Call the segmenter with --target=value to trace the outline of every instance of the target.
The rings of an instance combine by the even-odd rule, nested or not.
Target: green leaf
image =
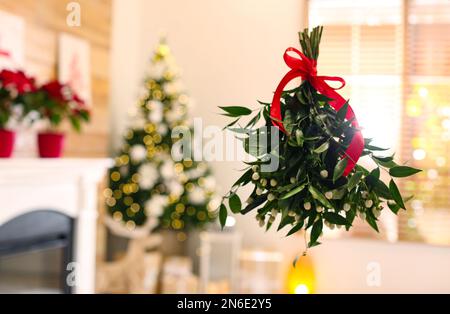
[[[229,204],[230,208],[233,213],[240,213],[240,212],[242,208],[242,204],[240,199],[238,195],[237,194],[233,194],[229,199]]]
[[[319,154],[320,153],[327,151],[329,147],[329,142],[326,142],[324,143],[314,150],[314,152]]]
[[[310,185],[308,189],[312,196],[323,204],[329,208],[333,208],[333,206],[325,196],[319,191],[312,186]]]
[[[238,117],[248,115],[249,115],[253,112],[251,110],[245,107],[237,106],[231,106],[227,107],[218,107],[220,108],[227,113],[223,114],[224,115],[231,117]]]
[[[264,106],[269,106],[272,104],[270,103],[265,102],[258,100],[257,100],[258,103]]]
[[[389,149],[390,148],[382,148],[375,146],[366,144],[365,147],[367,149],[373,151],[385,151]]]
[[[245,215],[246,214],[252,210],[258,207],[262,204],[267,201],[267,194],[263,194],[265,195],[261,195],[255,198],[252,203],[248,204],[241,212],[241,214]]]
[[[349,224],[347,220],[343,217],[336,213],[332,212],[325,212],[323,215],[324,219],[330,223],[338,225],[347,225]]]
[[[227,129],[228,128],[229,128],[234,125],[238,122],[240,118],[238,118],[236,119],[224,127],[223,130]]]
[[[242,184],[244,185],[251,181],[251,178],[253,173],[252,169],[249,169],[233,184],[233,187],[238,186],[240,186]]]
[[[397,186],[394,181],[395,180],[391,180],[389,185],[389,189],[393,198],[397,204],[399,206],[404,209],[406,209],[402,198],[399,190]]]
[[[297,263],[299,259],[299,255],[297,255],[293,261],[292,264],[295,269]]]
[[[339,120],[344,121],[347,114],[348,106],[349,106],[349,102],[347,101],[338,111],[336,115],[336,118]]]
[[[293,189],[287,193],[283,195],[280,199],[283,200],[283,199],[287,199],[299,193],[305,188],[306,184],[306,183],[303,184]]]
[[[293,218],[287,215],[288,211],[286,209],[283,213],[280,223],[277,229],[277,231],[279,231],[285,227],[287,225],[293,222]]]
[[[316,101],[321,101],[325,102],[329,103],[327,102],[333,101],[333,99],[326,96],[322,94],[317,94],[315,95],[316,97]]]
[[[404,166],[397,166],[395,167],[394,167],[389,170],[389,174],[394,177],[407,177],[415,174],[422,171],[422,170],[410,167]]]
[[[386,168],[392,168],[396,166],[398,165],[393,161],[393,158],[394,156],[383,157],[371,156],[374,161],[379,165]]]
[[[366,182],[369,187],[369,188],[373,189],[379,180],[380,174],[380,168],[378,167],[376,168],[370,172],[370,173],[366,178]]]
[[[348,162],[347,158],[344,157],[337,163],[334,169],[333,176],[333,182],[334,182],[343,175],[344,172]]]
[[[227,210],[224,204],[221,204],[219,214],[219,218],[222,229],[224,228],[227,218],[228,215]]]
[[[376,231],[379,233],[379,230],[376,222],[375,217],[372,216],[372,213],[369,212],[366,216],[366,220],[371,227]]]
[[[323,223],[322,219],[320,219],[316,222],[315,222],[312,228],[310,237],[310,241],[308,245],[308,247],[311,247],[315,245],[318,239],[322,232],[323,227]]]
[[[293,119],[292,114],[290,110],[286,110],[284,115],[283,124],[288,134],[291,134],[294,126],[293,121]]]
[[[359,172],[356,172],[349,178],[347,186],[348,191],[351,191],[360,181],[363,175],[363,172],[357,171]]]
[[[375,185],[373,189],[380,197],[385,199],[388,200],[392,199],[392,196],[389,189],[385,183],[383,181],[379,180],[378,180]]]
[[[299,231],[303,226],[303,221],[301,221],[295,225],[288,233],[286,236],[287,237]]]
[[[345,227],[347,231],[350,229],[351,225],[353,222],[356,216],[356,211],[353,207],[352,209],[345,213],[346,217],[346,219],[349,224]]]
[[[393,213],[397,215],[399,210],[400,210],[400,206],[395,203],[392,203],[388,202],[388,206]]]

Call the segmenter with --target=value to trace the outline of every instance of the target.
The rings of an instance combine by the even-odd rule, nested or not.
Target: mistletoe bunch
[[[347,152],[349,146],[356,133],[361,131],[355,125],[353,118],[348,119],[349,104],[347,101],[338,111],[331,105],[334,100],[319,92],[309,80],[304,80],[298,87],[281,93],[281,121],[270,114],[273,104],[260,102],[261,108],[251,117],[253,111],[245,107],[221,107],[225,115],[234,119],[227,127],[243,140],[245,151],[254,157],[254,161],[248,163],[245,172],[236,182],[230,191],[223,199],[219,213],[220,221],[223,227],[228,214],[227,205],[232,212],[245,214],[256,210],[256,217],[261,227],[268,229],[274,224],[277,216],[281,216],[277,231],[289,226],[288,236],[302,230],[310,231],[308,247],[319,245],[319,238],[325,225],[332,229],[343,226],[348,231],[357,215],[378,232],[377,221],[386,203],[392,212],[397,214],[400,209],[406,209],[405,204],[406,200],[400,193],[394,178],[408,177],[421,170],[397,164],[394,160],[394,156],[379,156],[385,149],[372,145],[370,139],[364,139],[364,146],[361,156],[369,156],[376,166],[370,170],[358,164],[348,170],[348,163],[353,161]],[[318,27],[310,33],[306,30],[300,33],[300,42],[304,55],[310,60],[317,60],[322,29]],[[254,188],[244,207],[237,193],[239,188],[250,184]],[[269,143],[274,129],[273,124],[284,126],[277,144]],[[274,158],[278,158],[279,164],[277,171],[265,171],[264,166]],[[388,185],[381,180],[381,171],[388,173],[391,178]],[[251,118],[246,125],[236,127],[246,117]],[[256,144],[252,144],[251,136],[257,136]],[[257,127],[259,120],[264,121],[264,126]]]

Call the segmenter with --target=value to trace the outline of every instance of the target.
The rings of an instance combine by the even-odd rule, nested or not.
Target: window
[[[437,244],[450,244],[450,44],[450,1],[440,0],[380,0],[376,1],[320,0],[309,0],[309,21],[311,26],[320,24],[325,26],[318,64],[319,74],[345,77],[348,85],[342,95],[349,99],[364,130],[364,136],[372,138],[377,144],[392,147],[397,153],[397,160],[424,169],[423,173],[403,183],[402,190],[415,196],[406,213],[402,213],[398,219],[386,210],[382,217],[382,235],[391,240],[417,240]],[[374,235],[362,224],[356,228],[356,235]]]

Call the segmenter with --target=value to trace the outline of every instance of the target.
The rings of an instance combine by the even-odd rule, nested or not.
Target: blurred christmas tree
[[[126,131],[123,145],[116,159],[115,167],[111,169],[109,176],[109,187],[105,193],[108,210],[114,221],[122,224],[131,232],[148,232],[161,228],[180,231],[192,228],[200,228],[215,219],[220,200],[215,197],[215,181],[207,164],[184,159],[180,162],[174,162],[171,155],[172,148],[175,142],[170,133],[174,127],[182,127],[192,131],[187,119],[187,107],[190,100],[181,90],[173,60],[168,46],[162,41],[158,46],[152,59],[149,77],[145,81],[145,86],[131,127]]]

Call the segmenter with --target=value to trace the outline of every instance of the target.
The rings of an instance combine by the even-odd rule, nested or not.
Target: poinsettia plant
[[[38,91],[28,99],[27,103],[29,103],[32,109],[38,112],[41,118],[47,121],[51,129],[57,129],[62,122],[67,119],[76,131],[81,131],[81,122],[88,122],[90,119],[90,112],[85,103],[68,84],[64,84],[56,80],[53,80],[40,87]]]
[[[283,58],[291,69],[282,80],[271,103],[260,102],[260,108],[254,110],[244,107],[221,107],[225,115],[234,119],[227,127],[243,141],[246,152],[253,156],[253,161],[248,162],[244,173],[223,198],[219,213],[220,223],[224,226],[229,210],[234,213],[246,214],[254,210],[260,226],[269,229],[275,223],[276,217],[280,216],[277,231],[289,226],[288,236],[303,230],[310,231],[307,248],[320,244],[319,239],[325,225],[332,229],[338,226],[349,230],[357,216],[378,232],[378,218],[386,204],[394,214],[406,208],[405,204],[408,199],[402,196],[397,185],[397,179],[415,174],[421,170],[396,163],[393,155],[385,156],[381,153],[387,149],[372,145],[371,139],[364,139],[350,104],[341,97],[326,81],[335,81],[345,85],[343,78],[318,76],[316,70],[322,27],[317,27],[310,31],[299,32],[302,51],[290,47]],[[249,185],[253,187],[246,204],[242,202],[237,193],[240,188]],[[361,156],[367,156],[373,161],[374,169],[367,169],[357,161]],[[286,84],[299,76],[303,81],[292,90],[283,90]],[[278,169],[268,169],[264,167],[274,159],[278,159]],[[391,177],[386,184],[381,178],[382,171]],[[270,141],[275,133],[279,135],[277,142]],[[297,53],[298,57],[292,57],[291,52]],[[262,119],[263,125],[258,124]]]
[[[13,114],[17,113],[19,119],[22,115],[23,117],[24,107],[23,108],[24,101],[24,97],[29,94],[36,91],[35,81],[34,78],[28,77],[24,72],[20,71],[2,70],[0,73],[0,128],[5,128]]]

